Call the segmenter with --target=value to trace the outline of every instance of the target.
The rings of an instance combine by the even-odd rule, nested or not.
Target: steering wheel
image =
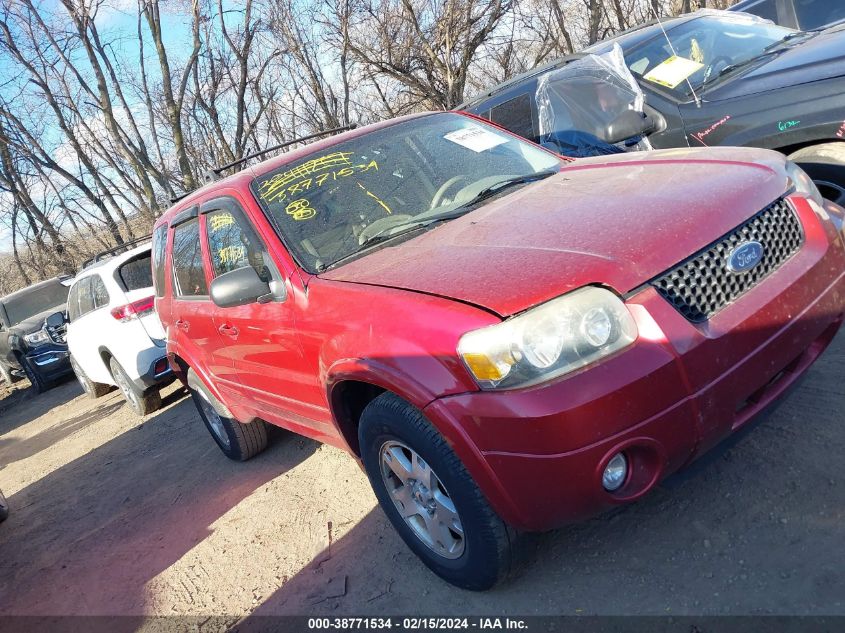
[[[442,184],[434,195],[429,208],[434,209],[440,205],[448,190],[461,181],[469,183],[469,177],[462,175],[458,175],[448,179]]]

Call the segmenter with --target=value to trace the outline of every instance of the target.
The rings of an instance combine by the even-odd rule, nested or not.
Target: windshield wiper
[[[797,31],[788,34],[783,38],[765,47],[761,53],[745,60],[734,64],[730,64],[721,70],[718,75],[719,77],[755,62],[766,56],[781,52],[783,45],[788,43],[801,36],[803,42],[804,36],[811,37],[818,33],[811,31]]]
[[[480,202],[502,191],[515,185],[528,183],[546,178],[559,173],[559,169],[538,172],[533,174],[513,177],[494,183],[478,192],[473,198],[459,206],[456,210],[463,210],[464,213]]]

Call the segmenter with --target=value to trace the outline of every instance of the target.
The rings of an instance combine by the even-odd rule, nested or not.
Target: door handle
[[[225,324],[218,327],[218,332],[223,335],[232,338],[236,338],[239,334],[239,329],[235,326]]]
[[[187,332],[189,328],[189,324],[188,322],[181,319],[180,319],[175,322],[175,326],[179,329]]]

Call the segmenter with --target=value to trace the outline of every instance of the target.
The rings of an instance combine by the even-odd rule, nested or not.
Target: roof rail
[[[99,253],[93,257],[83,262],[80,271],[84,270],[101,261],[109,257],[126,251],[137,245],[152,239],[152,235],[150,234],[118,245],[110,249],[108,249]]]
[[[355,129],[358,125],[356,122],[351,124],[325,130],[309,135],[291,140],[253,153],[229,163],[206,171],[203,175],[203,180],[204,184],[216,181],[219,177],[221,172],[259,156],[294,144],[315,138],[340,132]],[[171,204],[175,204],[192,193],[196,189],[171,197],[170,200]]]

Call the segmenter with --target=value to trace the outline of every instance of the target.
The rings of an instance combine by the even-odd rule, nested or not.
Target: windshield
[[[799,32],[766,22],[743,19],[732,19],[709,17],[703,17],[686,21],[667,30],[668,41],[662,32],[644,44],[626,52],[625,59],[630,69],[638,78],[686,96],[690,95],[690,84],[695,91],[716,80],[721,74],[725,74],[771,50],[779,42],[788,40]]]
[[[254,194],[279,231],[298,262],[309,272],[316,272],[365,248],[368,239],[423,218],[447,213],[477,198],[480,193],[504,180],[529,176],[561,167],[559,159],[532,144],[465,116],[445,112],[396,124],[333,146],[309,157],[258,177],[251,185]]]
[[[57,280],[48,284],[4,300],[5,310],[11,327],[34,316],[52,309],[57,310],[67,302],[68,290],[62,283]]]

